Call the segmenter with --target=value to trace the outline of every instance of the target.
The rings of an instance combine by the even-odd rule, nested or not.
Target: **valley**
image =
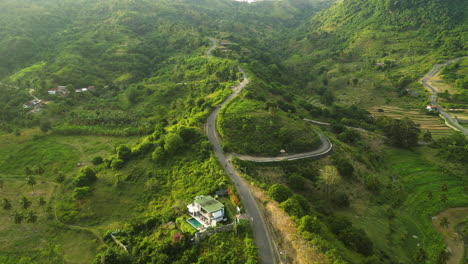
[[[214,0],[141,1],[123,0],[20,0],[0,2],[0,199],[0,264],[158,263],[167,264],[241,263],[420,264],[464,263],[467,252],[461,234],[466,234],[466,214],[468,189],[467,86],[467,18],[463,1],[296,0],[250,1]]]

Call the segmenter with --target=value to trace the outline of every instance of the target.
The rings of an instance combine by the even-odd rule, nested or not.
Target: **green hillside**
[[[259,1],[251,4],[228,0],[102,0],[5,0],[0,3],[0,215],[0,263],[142,263],[261,263],[249,221],[237,222],[232,231],[216,233],[198,243],[194,243],[195,228],[188,223],[187,205],[198,195],[214,195],[225,188],[228,194],[217,199],[225,205],[224,225],[235,221],[238,209],[245,212],[239,189],[213,151],[213,145],[205,133],[207,118],[243,79],[239,66],[248,74],[249,83],[239,95],[220,109],[216,127],[219,133],[222,149],[244,178],[272,232],[278,260],[288,263],[320,263],[341,264],[446,263],[445,242],[433,225],[445,225],[431,218],[446,208],[467,206],[468,140],[460,133],[453,132],[438,117],[425,112],[429,94],[418,81],[436,64],[467,55],[467,9],[463,0],[344,0],[340,1],[300,0]],[[467,59],[463,58],[444,67],[433,81],[445,90],[439,93],[441,106],[456,109],[460,120],[467,119]],[[317,132],[329,138],[334,148],[326,156],[273,163],[256,163],[232,158],[232,153],[260,156],[284,156],[315,150],[321,145]],[[215,41],[210,57],[206,54]]]

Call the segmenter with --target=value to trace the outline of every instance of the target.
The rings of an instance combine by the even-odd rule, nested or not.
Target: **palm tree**
[[[20,201],[20,205],[21,205],[23,209],[28,209],[31,205],[31,201],[27,198],[23,196]]]
[[[10,200],[7,198],[3,198],[2,201],[2,205],[3,209],[7,210],[11,209],[12,206]]]
[[[36,212],[31,210],[30,212],[29,210],[26,216],[26,221],[29,223],[34,223],[36,222],[38,217]]]
[[[447,195],[444,193],[440,195],[441,203],[442,201],[445,205],[448,199]]]
[[[447,192],[448,190],[448,188],[446,184],[444,183],[441,187],[441,188],[443,192]]]
[[[31,186],[33,192],[34,194],[34,185],[37,183],[35,178],[33,176],[29,176],[27,179],[27,184]]]
[[[60,184],[65,180],[65,176],[61,173],[60,173],[55,177],[55,181]]]
[[[44,207],[44,206],[46,203],[45,199],[42,197],[40,197],[39,200],[38,205],[39,203],[39,205],[43,210],[45,214]]]
[[[429,191],[428,194],[428,199],[431,200],[432,200],[433,196],[433,195],[432,191]]]
[[[440,221],[440,226],[442,226],[446,228],[448,228],[449,224],[448,218],[447,217],[443,217]]]
[[[15,224],[21,224],[23,222],[24,218],[23,214],[20,212],[15,212],[13,215],[13,219]]]
[[[26,175],[31,175],[32,173],[31,167],[30,169],[27,165],[24,169]]]

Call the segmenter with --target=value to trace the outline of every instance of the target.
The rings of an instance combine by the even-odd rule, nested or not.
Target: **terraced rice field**
[[[379,107],[374,107],[368,110],[376,117],[381,116],[388,116],[394,118],[400,119],[404,117],[408,117],[416,123],[420,125],[421,130],[429,130],[432,134],[432,135],[437,137],[450,135],[455,132],[450,128],[446,126],[444,120],[438,116],[428,115],[422,113],[414,109],[408,109],[399,107],[391,106],[381,106]],[[380,108],[384,110],[384,112],[379,112],[376,110]]]

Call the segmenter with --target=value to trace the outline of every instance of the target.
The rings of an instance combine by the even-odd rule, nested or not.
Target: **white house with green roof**
[[[211,226],[216,226],[216,224],[224,219],[224,205],[212,197],[208,196],[200,195],[202,196],[197,196],[191,204],[187,205],[188,210],[191,215],[198,221],[206,227]]]

